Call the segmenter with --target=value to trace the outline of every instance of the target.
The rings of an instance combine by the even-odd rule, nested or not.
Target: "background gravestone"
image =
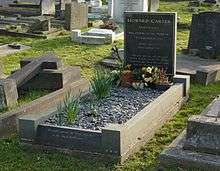
[[[88,5],[86,4],[74,2],[73,2],[69,4],[66,4],[65,10],[65,14],[66,28],[67,30],[80,29],[88,26]]]
[[[157,11],[157,10],[159,7],[159,0],[134,0],[108,0],[108,15],[110,15],[116,22],[120,23],[124,22],[124,12],[127,11],[134,11],[147,12],[148,10],[148,3],[152,2],[151,3],[151,11]]]
[[[190,34],[188,47],[189,51],[193,49],[199,50],[200,54],[201,57],[208,58],[216,58],[219,54],[220,56],[220,13],[218,12],[202,12],[204,13],[194,14],[194,16],[193,14]]]
[[[2,62],[0,62],[0,78],[2,78],[4,74],[3,73],[4,68]]]
[[[125,12],[125,62],[135,67],[148,66],[155,66],[164,68],[167,72],[167,74],[172,76],[175,75],[176,69],[176,30],[177,26],[176,21],[176,13],[156,13],[134,12]]]
[[[44,15],[55,15],[55,1],[57,0],[41,0],[40,4],[41,6],[41,14]]]

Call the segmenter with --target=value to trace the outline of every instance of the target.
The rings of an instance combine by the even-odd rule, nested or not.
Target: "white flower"
[[[151,67],[147,67],[147,71],[148,73],[152,73],[152,68]]]

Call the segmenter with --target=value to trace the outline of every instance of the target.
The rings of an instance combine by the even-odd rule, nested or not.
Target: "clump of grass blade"
[[[90,82],[91,83],[92,93],[98,100],[102,99],[108,96],[110,92],[111,86],[112,88],[113,80],[112,75],[108,72],[104,70],[97,70],[95,73],[95,74],[92,78]]]

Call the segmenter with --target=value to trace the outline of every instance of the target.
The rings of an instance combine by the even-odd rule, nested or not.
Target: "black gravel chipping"
[[[80,111],[77,118],[73,124],[68,124],[65,120],[67,116],[62,116],[64,121],[62,123],[58,118],[58,114],[53,115],[52,117],[45,121],[46,124],[60,126],[66,126],[76,128],[95,130],[99,130],[103,127],[110,123],[115,123],[122,124],[129,120],[141,110],[145,107],[156,98],[165,91],[161,91],[154,89],[146,88],[142,90],[135,90],[131,88],[123,88],[118,87],[116,88],[112,88],[109,96],[101,100],[97,101],[92,100],[93,102],[92,104],[90,99],[89,101],[88,96],[80,101]],[[91,109],[91,104],[93,106]]]

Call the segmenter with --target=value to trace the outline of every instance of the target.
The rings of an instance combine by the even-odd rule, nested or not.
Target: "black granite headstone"
[[[205,51],[210,51],[211,55],[212,53],[214,57],[219,54],[220,54],[220,13],[218,12],[202,12],[204,13],[195,14],[193,15],[192,20],[190,35],[189,40],[188,49],[196,49],[200,51],[202,56],[200,57],[203,57],[205,53]]]
[[[150,66],[154,66],[165,69],[168,75],[172,76],[175,75],[176,69],[176,13],[157,13],[135,12],[125,12],[125,62],[135,67]]]

